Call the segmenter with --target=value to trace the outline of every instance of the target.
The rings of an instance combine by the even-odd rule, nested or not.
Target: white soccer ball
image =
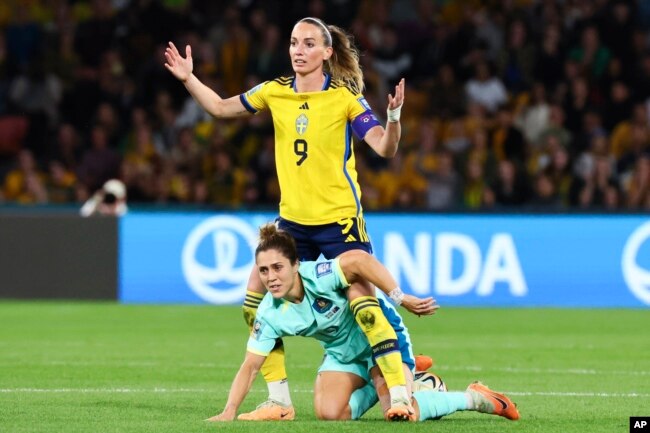
[[[426,371],[424,372],[416,372],[415,375],[413,385],[413,392],[420,391],[447,392],[446,384],[444,382],[438,375]]]

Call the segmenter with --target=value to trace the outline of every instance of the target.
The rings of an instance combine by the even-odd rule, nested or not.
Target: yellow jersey
[[[281,218],[304,225],[318,225],[336,222],[345,218],[358,217],[362,215],[360,186],[357,181],[352,135],[362,140],[370,128],[380,124],[362,94],[355,92],[344,84],[327,75],[322,91],[299,93],[295,90],[294,77],[283,77],[262,83],[240,95],[240,100],[249,112],[256,113],[261,110],[269,109],[272,115],[275,133],[275,149],[276,167],[281,193],[279,212]]]

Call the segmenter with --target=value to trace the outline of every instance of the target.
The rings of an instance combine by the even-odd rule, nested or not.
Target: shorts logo
[[[371,109],[364,96],[361,97],[357,99],[357,100],[364,109],[370,111]]]
[[[312,305],[312,306],[317,312],[322,314],[323,313],[327,312],[332,306],[332,302],[330,300],[323,298],[316,298]]]
[[[331,263],[332,262],[325,262],[317,264],[316,269],[316,273],[318,278],[319,278],[332,272]]]
[[[215,304],[225,304],[239,302],[244,298],[247,284],[254,261],[253,252],[258,237],[253,227],[242,220],[231,216],[219,216],[204,220],[193,229],[186,238],[181,255],[181,266],[184,277],[190,289],[203,300]]]
[[[308,126],[309,121],[306,115],[304,114],[300,114],[296,120],[295,124],[296,130],[296,131],[299,135],[303,135],[306,131]]]
[[[647,250],[649,245],[644,243],[650,242],[650,222],[647,222],[635,230],[628,239],[624,247],[621,260],[622,271],[624,279],[633,295],[646,305],[650,305],[650,270],[643,267],[638,263],[638,258],[643,256],[639,251]],[[647,261],[643,264],[647,264]]]

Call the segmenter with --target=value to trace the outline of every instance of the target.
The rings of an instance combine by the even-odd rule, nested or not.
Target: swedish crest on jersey
[[[306,131],[309,123],[308,117],[303,113],[298,116],[295,123],[296,131],[299,135],[303,135]]]

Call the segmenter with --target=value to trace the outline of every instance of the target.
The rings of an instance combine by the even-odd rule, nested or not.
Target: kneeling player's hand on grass
[[[440,307],[432,297],[425,298],[421,298],[411,295],[405,294],[403,299],[401,305],[410,312],[414,314],[421,315],[430,315],[434,314],[436,310]]]

